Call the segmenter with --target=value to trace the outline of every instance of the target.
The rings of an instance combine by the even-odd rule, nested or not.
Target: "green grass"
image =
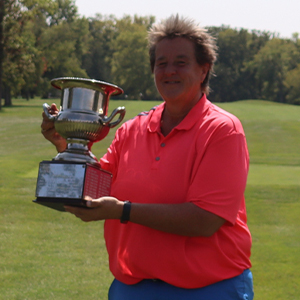
[[[30,101],[14,100],[14,106],[0,110],[0,300],[79,299],[107,299],[107,292],[112,278],[108,266],[108,259],[103,238],[103,222],[85,223],[68,214],[55,211],[33,203],[39,161],[51,159],[56,154],[53,146],[44,139],[40,133],[41,114],[43,101],[36,99]],[[299,299],[300,265],[300,121],[300,107],[262,101],[249,100],[232,103],[223,103],[219,105],[238,116],[242,122],[246,133],[251,160],[246,196],[249,226],[253,237],[252,259],[255,290],[255,299],[261,300],[278,299],[286,300]],[[129,119],[141,111],[149,109],[159,102],[123,101],[110,101],[110,111],[117,106],[125,106],[127,111],[125,119]],[[93,146],[92,151],[99,157],[104,154],[112,139],[116,129],[112,129],[106,138]]]
[[[246,199],[248,215],[248,222],[253,238],[252,258],[255,290],[255,299],[269,300],[268,299],[292,300],[300,299],[300,273],[299,269],[300,261],[300,165],[300,107],[263,101],[248,101],[221,104],[222,108],[226,109],[239,117],[243,124],[247,138],[251,161],[248,182],[246,192]]]

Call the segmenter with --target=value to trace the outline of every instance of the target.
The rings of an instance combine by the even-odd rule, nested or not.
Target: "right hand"
[[[57,133],[56,128],[55,130],[54,122],[48,119],[44,111],[42,114],[43,120],[41,126],[41,132],[46,139],[50,141],[53,145],[55,145],[58,152],[62,152],[66,149],[67,145],[67,143],[65,139]],[[57,108],[56,104],[53,103],[48,110],[50,114],[55,116],[57,115],[59,111]]]

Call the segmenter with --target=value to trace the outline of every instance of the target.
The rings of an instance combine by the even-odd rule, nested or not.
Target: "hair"
[[[209,66],[209,70],[205,79],[201,85],[201,90],[206,94],[208,94],[210,90],[209,85],[209,79],[213,72],[213,67],[217,57],[217,48],[215,40],[205,29],[196,24],[194,20],[178,16],[178,13],[176,16],[172,15],[172,16],[158,23],[153,24],[148,33],[150,64],[152,72],[154,71],[156,46],[160,41],[166,38],[171,39],[178,37],[182,37],[192,41],[195,46],[195,55],[197,63],[201,66],[208,64]]]

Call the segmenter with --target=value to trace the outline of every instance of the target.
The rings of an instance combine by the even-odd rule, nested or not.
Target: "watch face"
[[[123,212],[121,218],[121,223],[126,224],[130,219],[131,203],[130,201],[124,201],[123,210]]]

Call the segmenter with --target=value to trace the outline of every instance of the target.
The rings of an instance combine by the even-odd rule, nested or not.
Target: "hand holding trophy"
[[[54,141],[56,137],[60,142],[56,141],[57,150],[60,152],[54,157],[52,161],[44,161],[40,163],[36,191],[36,199],[34,202],[59,210],[64,210],[64,205],[84,206],[83,197],[88,196],[95,198],[110,195],[110,187],[112,175],[106,171],[102,170],[96,158],[91,151],[92,144],[101,140],[107,136],[109,129],[116,126],[123,120],[125,113],[125,107],[118,107],[107,118],[108,106],[110,96],[122,94],[123,90],[116,86],[105,82],[88,79],[63,77],[51,80],[51,84],[55,87],[62,90],[60,111],[57,111],[55,106],[43,105],[44,113],[44,120],[47,133],[44,133],[45,137],[52,134],[57,136],[48,136],[48,139]],[[114,117],[119,115],[117,120],[113,121]]]
[[[52,103],[51,107],[46,104],[42,106],[49,106],[47,115],[46,115],[44,111],[42,115],[43,116],[43,120],[41,126],[41,132],[45,138],[46,139],[50,141],[56,148],[58,153],[65,151],[67,147],[67,143],[65,138],[58,134],[55,128],[53,120],[50,120],[47,116],[50,112],[51,115],[56,115],[60,112],[59,111],[56,105],[56,104]]]

